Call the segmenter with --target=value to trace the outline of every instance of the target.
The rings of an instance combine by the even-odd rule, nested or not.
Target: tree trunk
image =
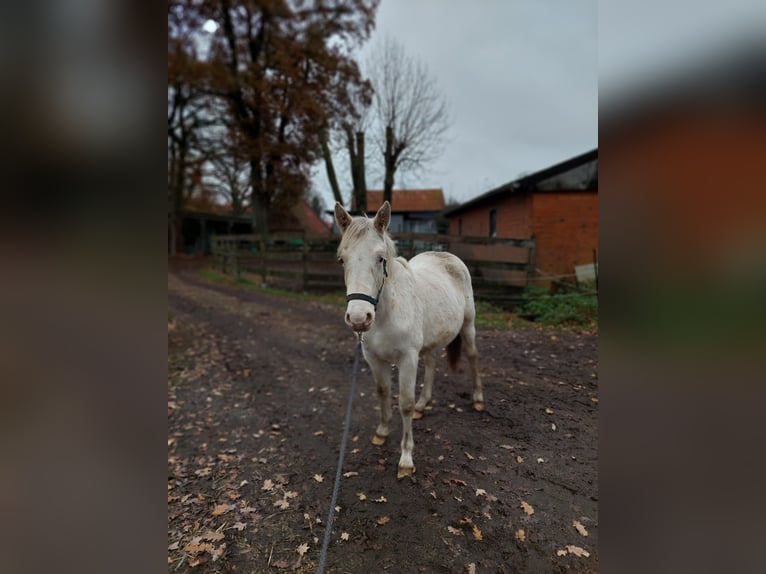
[[[395,161],[394,148],[394,138],[393,127],[387,125],[386,130],[386,143],[384,155],[384,166],[385,170],[384,179],[384,186],[383,201],[389,201],[393,206],[392,193],[394,182]]]
[[[268,225],[268,215],[270,202],[261,167],[261,163],[259,159],[251,159],[251,172],[253,219],[254,233],[258,234],[265,238],[267,237],[269,232]]]
[[[327,132],[324,128],[320,133],[320,142],[328,179],[333,193],[334,199],[343,206],[343,201],[340,190],[328,141]]]
[[[356,162],[358,193],[358,206],[362,214],[367,214],[367,188],[365,170],[365,134],[363,130],[356,132]]]

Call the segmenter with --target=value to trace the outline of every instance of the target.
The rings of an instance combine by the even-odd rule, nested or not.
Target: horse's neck
[[[376,321],[383,323],[390,321],[396,321],[398,313],[405,311],[407,306],[415,303],[414,298],[414,279],[410,270],[399,262],[395,260],[392,265],[397,266],[393,273],[390,273],[385,282],[376,314]],[[393,293],[396,293],[397,303],[393,306]]]

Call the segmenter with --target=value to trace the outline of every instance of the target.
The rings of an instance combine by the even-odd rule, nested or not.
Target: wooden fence
[[[224,273],[238,275],[244,273],[260,276],[261,282],[275,286],[306,291],[342,291],[344,287],[342,267],[337,263],[336,252],[340,239],[337,235],[314,236],[303,233],[272,233],[266,240],[257,235],[224,235],[211,237],[211,249],[215,266]],[[398,233],[392,235],[398,254],[408,259],[426,250],[448,251],[460,257],[466,264],[471,272],[474,290],[477,298],[511,306],[521,301],[521,294],[535,273],[535,239],[504,239],[426,234]]]

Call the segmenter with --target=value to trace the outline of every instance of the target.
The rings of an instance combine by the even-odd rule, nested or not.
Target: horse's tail
[[[446,348],[448,365],[452,371],[456,371],[458,366],[461,355],[462,343],[461,335],[459,334],[448,344]]]

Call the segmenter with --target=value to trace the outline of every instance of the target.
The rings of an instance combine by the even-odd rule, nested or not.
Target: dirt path
[[[328,558],[327,573],[451,573],[474,572],[594,572],[598,571],[597,394],[597,337],[567,332],[479,329],[478,342],[487,408],[482,414],[471,410],[470,381],[465,360],[459,373],[448,373],[444,361],[438,363],[432,408],[414,427],[416,473],[413,479],[396,480],[401,423],[396,409],[390,442],[379,448],[370,443],[378,418],[374,384],[366,367],[360,374],[349,445]],[[192,270],[169,273],[168,461],[168,572],[315,572],[336,466],[356,339],[342,322],[342,308],[288,299],[205,282]]]

